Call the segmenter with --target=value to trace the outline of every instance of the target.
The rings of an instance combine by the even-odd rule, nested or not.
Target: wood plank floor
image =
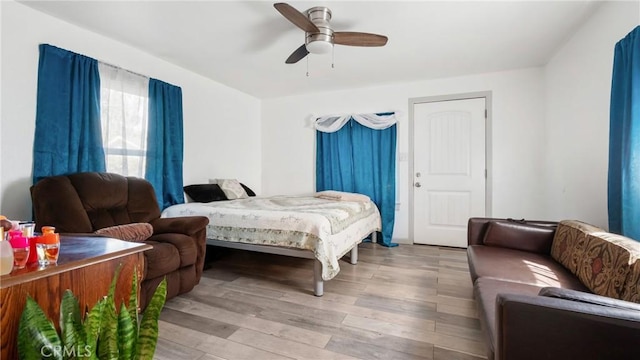
[[[339,276],[324,283],[325,295],[317,298],[312,293],[312,260],[220,248],[220,257],[210,263],[200,283],[191,292],[167,301],[159,322],[160,331],[155,359],[368,359],[439,359],[466,360],[486,358],[486,350],[480,329],[464,250],[422,245],[405,245],[389,248],[365,242],[359,246],[359,260],[357,266],[341,259]]]

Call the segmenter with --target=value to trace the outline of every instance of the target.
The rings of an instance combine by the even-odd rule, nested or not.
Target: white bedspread
[[[293,248],[312,251],[314,255],[322,264],[322,280],[329,280],[339,273],[338,260],[355,245],[361,242],[367,234],[381,229],[381,221],[379,211],[373,202],[347,201],[338,201],[323,199],[311,196],[276,196],[274,197],[255,197],[244,199],[206,203],[190,203],[171,206],[162,212],[162,217],[192,216],[196,215],[208,217],[210,222],[207,228],[207,238],[226,241]]]

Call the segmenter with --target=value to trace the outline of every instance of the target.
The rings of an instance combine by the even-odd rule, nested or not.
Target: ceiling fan
[[[310,8],[303,13],[286,3],[275,3],[274,6],[283,16],[296,26],[305,31],[305,43],[298,48],[284,61],[288,64],[292,64],[297,62],[305,57],[310,53],[319,54],[326,53],[332,50],[334,44],[353,46],[363,46],[367,47],[384,46],[387,42],[388,38],[382,35],[358,32],[334,32],[330,25],[330,21],[332,16],[331,10],[326,7],[319,6]]]

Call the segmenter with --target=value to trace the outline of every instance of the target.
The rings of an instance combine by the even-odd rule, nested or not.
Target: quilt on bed
[[[323,265],[322,279],[329,280],[339,273],[338,260],[369,233],[380,230],[380,213],[373,202],[347,201],[337,201],[318,198],[311,196],[276,196],[274,197],[260,197],[208,203],[190,203],[171,206],[163,211],[162,217],[194,216],[193,215],[207,216],[210,222],[207,228],[207,238],[211,239],[293,248],[313,251],[314,255]]]

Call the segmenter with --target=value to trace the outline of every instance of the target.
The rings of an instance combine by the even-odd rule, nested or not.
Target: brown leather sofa
[[[480,321],[485,335],[489,359],[527,360],[533,359],[640,359],[640,243],[578,221],[547,222],[543,221],[521,221],[485,218],[471,218],[468,223],[468,259]]]
[[[143,179],[132,177],[125,177],[116,174],[91,172],[49,177],[41,180],[31,188],[31,193],[36,226],[38,230],[44,225],[55,226],[57,232],[67,234],[87,234],[103,228],[132,223],[149,223],[153,228],[153,235],[144,241],[154,248],[145,252],[145,264],[142,274],[140,297],[140,307],[144,309],[160,281],[166,276],[167,280],[167,299],[189,291],[199,282],[203,269],[205,254],[205,235],[208,218],[199,216],[174,218],[160,218],[160,211],[153,188],[149,182]]]

